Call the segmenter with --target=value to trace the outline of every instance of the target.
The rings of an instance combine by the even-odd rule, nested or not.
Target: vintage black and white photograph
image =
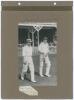
[[[18,25],[18,73],[19,85],[22,86],[30,86],[28,85],[33,86],[57,86],[58,82],[57,81],[57,42],[58,44],[57,37],[57,23],[55,22],[45,22],[47,23],[40,22],[42,23],[38,22],[19,22]]]

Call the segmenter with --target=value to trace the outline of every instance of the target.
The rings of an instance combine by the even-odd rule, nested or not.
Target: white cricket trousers
[[[46,71],[45,75],[49,75],[51,64],[48,56],[40,55],[40,75],[43,75],[43,65],[45,61],[46,67]]]
[[[28,69],[29,68],[31,76],[31,79],[33,82],[34,78],[34,66],[33,62],[32,57],[27,57],[25,62],[25,56],[23,59],[23,65],[22,72],[21,76],[24,77],[24,73],[26,73]]]

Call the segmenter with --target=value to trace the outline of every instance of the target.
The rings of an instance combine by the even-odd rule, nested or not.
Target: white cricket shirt
[[[40,52],[44,53],[48,53],[49,51],[49,46],[47,42],[46,44],[42,42],[39,46],[39,48],[38,48]]]

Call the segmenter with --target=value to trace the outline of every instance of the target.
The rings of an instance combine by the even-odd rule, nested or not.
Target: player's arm
[[[22,51],[23,63],[27,63],[27,58],[26,47],[23,47]]]
[[[49,53],[49,45],[47,45],[47,50],[45,54],[46,57]]]
[[[40,44],[38,48],[39,53],[44,54],[44,52],[42,50],[42,44]]]

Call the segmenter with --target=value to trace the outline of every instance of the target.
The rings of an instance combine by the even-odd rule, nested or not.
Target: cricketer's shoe
[[[50,77],[52,76],[49,74],[45,74],[45,76]]]
[[[24,80],[24,77],[21,77],[21,80]]]
[[[36,81],[35,80],[31,80],[31,82],[36,83]]]

